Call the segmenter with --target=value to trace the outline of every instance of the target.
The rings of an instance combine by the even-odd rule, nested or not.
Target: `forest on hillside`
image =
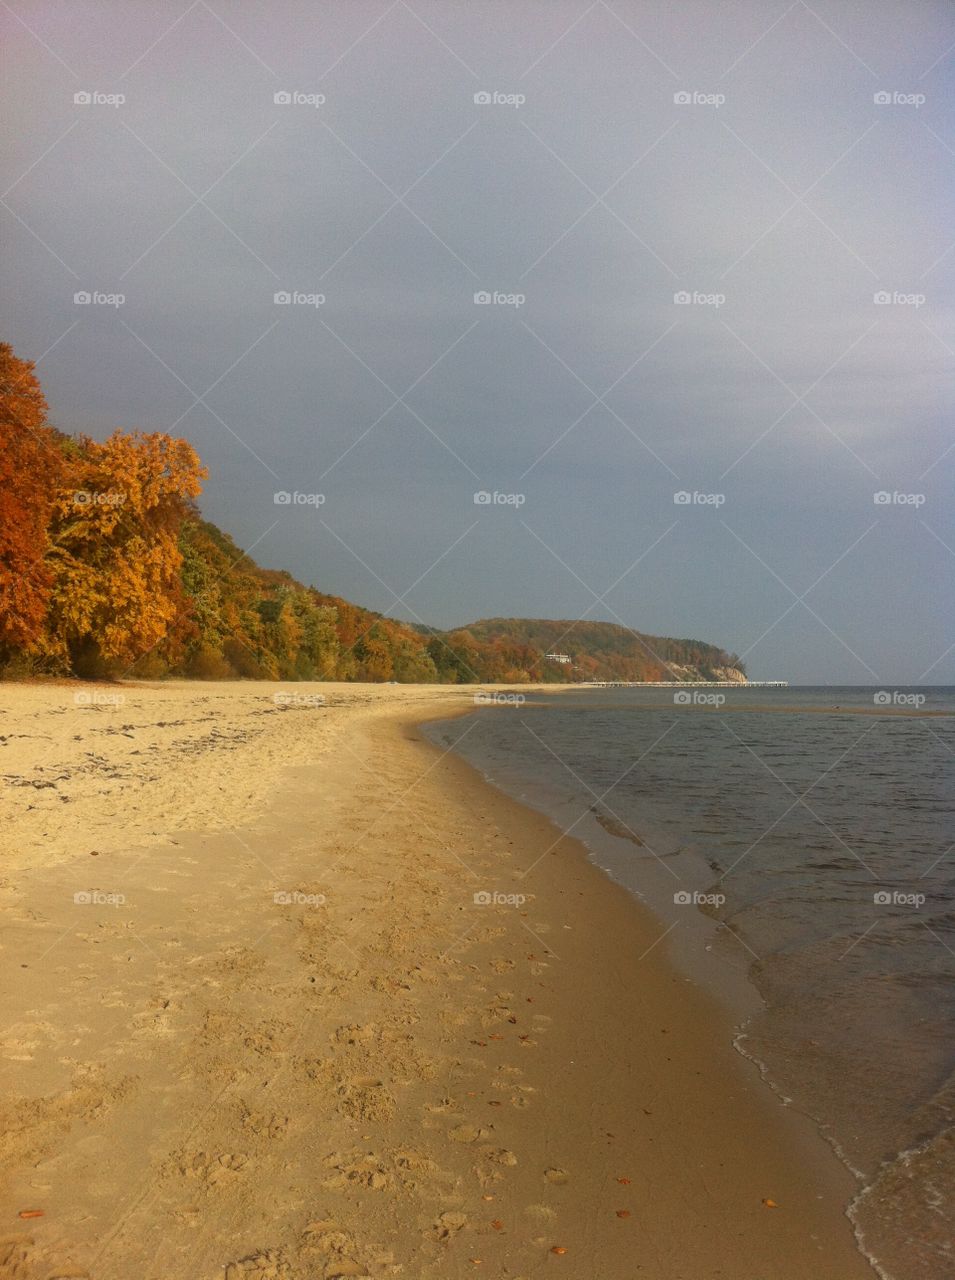
[[[202,679],[330,680],[471,683],[567,682],[592,679],[651,680],[682,678],[687,667],[704,680],[727,668],[743,669],[739,659],[708,643],[641,635],[617,624],[494,618],[448,632],[396,621],[300,583],[286,572],[259,568],[225,532],[201,518],[196,503],[206,471],[190,443],[161,433],[115,432],[104,442],[66,434],[49,424],[47,406],[33,366],[0,343],[0,674],[9,679],[44,675],[95,678],[187,676]],[[546,655],[559,650],[569,660],[558,663]]]

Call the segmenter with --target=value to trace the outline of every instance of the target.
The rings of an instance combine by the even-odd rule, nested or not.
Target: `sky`
[[[626,0],[349,0],[345,2],[12,0],[3,6],[3,338],[35,362],[56,427],[103,438],[118,427],[186,436],[210,469],[200,507],[259,562],[390,616],[445,627],[493,616],[603,619],[653,634],[704,639],[744,655],[751,678],[885,686],[955,683],[952,383],[955,226],[951,182],[955,9],[932,0],[681,0],[680,4]]]

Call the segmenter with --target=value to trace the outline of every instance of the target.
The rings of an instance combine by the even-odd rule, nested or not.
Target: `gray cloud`
[[[39,367],[57,425],[101,436],[116,426],[175,431],[193,440],[211,469],[202,508],[262,561],[374,608],[448,625],[495,613],[608,618],[650,631],[707,638],[748,653],[752,675],[804,681],[952,681],[951,495],[952,203],[946,184],[954,138],[947,118],[955,24],[942,3],[706,4],[367,3],[259,6],[200,0],[180,17],[159,3],[59,5],[23,2],[7,15],[6,230],[12,249],[3,268],[9,341]],[[321,510],[276,508],[279,487],[325,492]],[[79,288],[125,293],[122,308],[72,305]],[[526,495],[523,507],[474,505],[479,488]],[[277,290],[325,295],[322,306],[273,305]],[[126,95],[122,106],[73,104],[77,90]],[[480,290],[524,296],[523,305],[474,305]],[[925,494],[924,506],[874,503],[877,492]],[[323,105],[274,104],[276,91],[325,96]],[[682,491],[724,494],[723,505],[673,502]],[[524,96],[521,105],[475,104],[475,93]]]

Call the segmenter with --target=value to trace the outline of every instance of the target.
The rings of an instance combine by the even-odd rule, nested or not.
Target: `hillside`
[[[105,442],[65,434],[48,424],[46,403],[32,366],[0,343],[0,675],[10,678],[41,675],[231,678],[464,683],[725,678],[728,667],[743,673],[738,659],[702,642],[642,636],[610,623],[491,619],[447,632],[398,622],[296,581],[289,573],[261,568],[226,533],[201,518],[196,503],[207,472],[189,442],[163,434],[115,431]]]
[[[680,639],[643,634],[614,623],[579,620],[502,619],[498,618],[472,623],[464,630],[481,643],[518,643],[544,659],[539,678],[547,680],[598,680],[736,679],[745,680],[745,668],[739,658],[712,644],[692,639]],[[571,661],[546,660],[546,654],[559,654]]]
[[[738,661],[715,646],[693,641],[639,635],[610,623],[513,619],[484,620],[448,631],[402,623],[300,583],[285,572],[263,569],[243,554],[229,536],[210,523],[189,514],[181,528],[182,580],[186,607],[179,628],[180,638],[172,648],[167,642],[139,664],[138,674],[183,674],[201,678],[242,677],[291,680],[326,679],[413,682],[569,682],[593,679],[724,679],[724,669],[739,666]],[[545,656],[558,649],[572,658],[568,663],[549,661]]]

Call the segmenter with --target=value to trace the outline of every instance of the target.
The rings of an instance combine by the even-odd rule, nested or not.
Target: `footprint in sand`
[[[238,1178],[248,1163],[248,1157],[244,1154],[234,1154],[230,1153],[215,1155],[211,1155],[204,1152],[199,1152],[180,1163],[180,1172],[191,1178],[195,1178],[208,1187],[226,1185]]]
[[[338,1027],[333,1034],[333,1039],[336,1043],[353,1046],[365,1045],[374,1040],[378,1033],[378,1029],[375,1024],[366,1024],[362,1025],[343,1025]]]
[[[242,1119],[243,1126],[255,1135],[267,1134],[268,1138],[275,1139],[281,1137],[289,1130],[290,1117],[274,1113],[264,1113],[256,1112],[246,1109]]]
[[[489,1136],[490,1130],[472,1125],[464,1122],[448,1131],[448,1136],[451,1141],[464,1144],[470,1144],[481,1138]]]
[[[245,1277],[253,1275],[259,1280],[289,1280],[292,1274],[291,1269],[281,1252],[277,1250],[269,1250],[248,1256],[238,1261],[227,1264],[225,1268],[225,1280],[241,1280]]]
[[[31,1237],[21,1236],[0,1240],[0,1275],[6,1280],[28,1280],[32,1273],[31,1256],[35,1242]]]
[[[403,1150],[395,1153],[394,1160],[396,1173],[405,1191],[426,1195],[432,1200],[448,1194],[457,1181],[453,1173],[443,1170],[426,1154],[413,1150]]]
[[[312,1255],[324,1260],[321,1274],[330,1280],[371,1280],[369,1274],[370,1268],[361,1261],[363,1254],[351,1233],[339,1228],[334,1220],[309,1222],[301,1238],[301,1253],[304,1261]]]
[[[154,1036],[161,1037],[174,1035],[173,1015],[181,1010],[181,1004],[169,997],[156,996],[149,1003],[149,1007],[131,1020],[133,1028],[132,1035],[136,1037],[145,1037]]]
[[[531,1204],[524,1207],[524,1213],[529,1217],[537,1221],[552,1221],[556,1219],[557,1215],[556,1211],[547,1205],[539,1204]]]
[[[515,1083],[510,1079],[492,1080],[491,1088],[507,1095],[506,1101],[512,1106],[521,1109],[529,1107],[531,1099],[525,1095],[538,1092],[534,1087],[525,1085],[517,1085],[515,1090]],[[492,1100],[489,1105],[500,1106],[500,1102]]]
[[[388,1120],[394,1115],[397,1105],[396,1100],[381,1080],[370,1077],[359,1077],[338,1085],[336,1092],[340,1100],[339,1105],[341,1110],[353,1119],[365,1121],[381,1121]]]
[[[505,1166],[515,1166],[519,1163],[516,1155],[508,1149],[500,1148],[484,1147],[481,1151],[483,1157],[487,1160],[493,1163]]]
[[[467,1224],[467,1216],[463,1213],[455,1211],[447,1211],[440,1214],[434,1221],[429,1233],[432,1238],[447,1243],[454,1239],[457,1235]]]
[[[257,951],[243,946],[235,945],[224,948],[212,966],[215,971],[228,974],[249,974],[263,968],[267,962],[265,955]]]
[[[322,1163],[334,1171],[320,1183],[325,1190],[340,1191],[356,1188],[379,1191],[388,1189],[394,1180],[378,1157],[373,1152],[354,1152],[347,1154],[336,1153],[327,1157]]]
[[[445,1114],[456,1109],[457,1104],[455,1100],[449,1097],[445,1097],[433,1103],[424,1104],[423,1109],[427,1112],[433,1114]]]

